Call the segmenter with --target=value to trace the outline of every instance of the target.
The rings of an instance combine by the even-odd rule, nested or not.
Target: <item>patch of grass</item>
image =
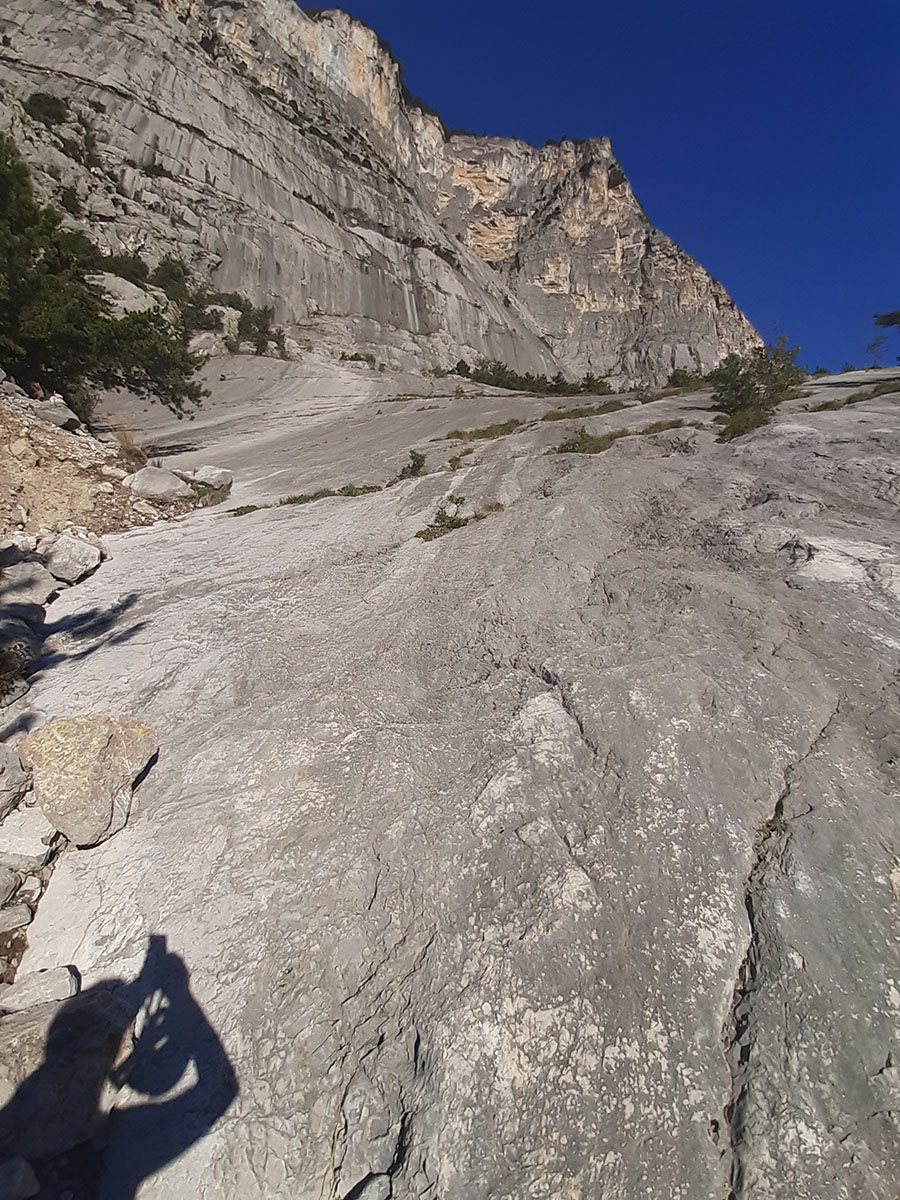
[[[125,428],[119,428],[114,431],[114,436],[119,452],[120,458],[131,473],[136,472],[147,464],[148,456],[145,448],[138,444],[129,430]]]
[[[448,432],[445,436],[445,440],[459,440],[465,443],[474,440],[490,439],[510,434],[526,423],[519,419],[512,419],[505,422],[479,428],[469,429],[458,429]]]
[[[900,392],[900,379],[883,380],[869,388],[851,394],[844,402],[849,405],[862,402],[883,395]]]
[[[335,495],[345,497],[353,497],[373,493],[382,490],[379,485],[365,485],[345,484],[336,491]]]
[[[575,419],[611,413],[627,407],[621,400],[612,400],[596,406],[584,405],[562,410],[553,410],[546,413],[541,417],[541,421],[549,421]]]
[[[292,494],[283,498],[278,502],[279,506],[300,505],[311,503],[319,500],[323,498],[333,497],[337,494],[334,489],[324,488],[311,493]]]
[[[299,505],[311,503],[324,498],[339,497],[355,497],[380,491],[381,487],[377,485],[360,485],[349,483],[337,489],[323,488],[311,493],[294,494],[283,498],[278,502],[278,506]]]
[[[685,427],[686,423],[683,419],[677,418],[676,419],[666,420],[655,422],[647,426],[633,432],[640,436],[644,436],[679,428]]]
[[[190,482],[195,495],[196,507],[200,508],[213,507],[225,501],[231,493],[231,486],[218,487],[196,482]]]
[[[571,437],[556,447],[556,453],[586,453],[593,454],[605,452],[619,439],[632,436],[647,436],[674,429],[685,427],[687,423],[682,418],[655,422],[636,431],[628,428],[610,431],[599,435],[591,435],[584,426],[579,427]]]
[[[253,512],[259,511],[270,506],[262,506],[254,504],[246,504],[227,511],[227,515],[234,517],[246,515]]]
[[[355,352],[351,354],[342,353],[340,356],[340,361],[351,362],[364,362],[374,369],[376,366],[376,360],[374,355],[370,353],[365,353]]]
[[[448,464],[453,471],[458,470],[460,468],[463,458],[474,453],[474,449],[472,447],[468,447],[463,449],[456,455],[449,457]]]
[[[823,401],[810,407],[808,411],[812,412],[831,411],[839,410],[848,405],[854,405],[879,396],[900,392],[900,377],[892,380],[884,380],[868,388],[855,392],[843,399],[836,398]]]
[[[592,454],[601,453],[609,449],[617,439],[630,435],[631,431],[627,429],[606,432],[600,435],[590,434],[585,427],[581,426],[566,440],[556,447],[556,453],[579,453]]]

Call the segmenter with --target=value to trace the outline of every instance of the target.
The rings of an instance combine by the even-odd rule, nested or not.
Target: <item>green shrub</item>
[[[49,127],[64,123],[68,119],[70,108],[69,102],[65,98],[42,92],[34,92],[23,103],[23,107],[28,116],[37,122]]]
[[[81,216],[82,208],[77,191],[74,187],[68,186],[62,189],[60,196],[60,203],[63,209],[69,214],[75,217]]]
[[[118,253],[107,256],[103,261],[103,270],[142,287],[148,281],[150,273],[148,265],[138,255],[131,253]]]
[[[140,394],[154,396],[179,413],[186,403],[200,401],[201,389],[190,379],[197,365],[159,313],[132,313],[116,321],[111,317],[107,298],[87,276],[103,268],[106,260],[83,233],[62,229],[60,212],[50,206],[40,207],[34,198],[29,172],[11,139],[0,134],[0,364],[22,387],[37,383],[49,390],[59,390],[83,419],[89,419],[92,396],[97,387],[127,386]]]
[[[179,303],[188,300],[190,278],[188,268],[181,260],[171,257],[164,257],[149,275],[149,283],[163,291],[169,300]]]
[[[786,338],[782,336],[775,344],[757,348],[742,357],[731,353],[708,377],[713,386],[713,405],[728,417],[721,435],[723,440],[729,440],[769,422],[778,404],[797,395],[797,385],[803,381],[805,372],[794,362],[800,348],[788,346]]]
[[[456,529],[462,528],[468,524],[471,518],[463,518],[460,513],[466,499],[461,496],[450,495],[445,502],[441,503],[431,523],[424,528],[416,532],[415,537],[426,542],[439,538]]]
[[[454,369],[454,373],[463,377],[469,377],[471,369],[467,361],[460,359],[457,363]]]
[[[409,453],[409,459],[399,472],[396,479],[401,480],[420,476],[424,473],[426,461],[426,456],[422,453],[412,449]]]

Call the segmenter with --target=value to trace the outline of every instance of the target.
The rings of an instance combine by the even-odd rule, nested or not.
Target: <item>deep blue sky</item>
[[[608,136],[650,220],[697,258],[726,288],[766,338],[784,332],[803,348],[799,361],[838,369],[845,361],[864,366],[874,312],[900,308],[900,166],[900,4],[895,0],[616,0],[570,0],[557,4],[512,0],[349,0],[341,6],[378,31],[404,65],[408,88],[438,111],[448,128],[517,136],[538,145],[560,137]],[[888,329],[887,366],[900,354],[900,336]]]

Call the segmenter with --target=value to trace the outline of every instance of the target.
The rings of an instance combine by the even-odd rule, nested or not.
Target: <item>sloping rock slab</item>
[[[26,765],[31,765],[36,802],[54,827],[79,847],[93,846],[107,839],[124,827],[129,814],[133,784],[158,750],[158,742],[153,729],[126,718],[117,719],[102,715],[53,721],[29,735],[22,744],[22,755]]]

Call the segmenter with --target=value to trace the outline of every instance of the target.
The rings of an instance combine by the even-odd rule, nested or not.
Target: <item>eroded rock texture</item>
[[[75,962],[89,984],[138,972],[150,933],[164,933],[191,973],[191,986],[234,1066],[241,1093],[214,1128],[142,1186],[141,1197],[430,1200],[678,1197],[687,1200],[895,1200],[899,1172],[897,1036],[900,1001],[897,764],[900,574],[897,398],[821,413],[791,412],[737,444],[718,444],[703,397],[683,397],[587,420],[594,432],[680,417],[701,425],[621,439],[601,456],[545,454],[572,426],[536,421],[448,466],[460,443],[432,440],[457,427],[542,414],[547,401],[443,398],[383,407],[349,390],[273,414],[249,394],[204,429],[209,440],[176,460],[186,469],[211,458],[234,469],[240,503],[352,481],[386,482],[412,447],[425,448],[432,473],[371,494],[229,516],[210,510],[181,525],[116,536],[112,561],[57,602],[61,613],[135,601],[117,637],[84,641],[79,662],[64,659],[35,682],[36,706],[57,717],[91,706],[139,712],[157,728],[165,753],[141,789],[129,826],[110,842],[62,859],[30,932],[29,971]],[[432,543],[414,538],[451,491],[489,515]],[[818,398],[846,395],[857,383],[822,385]],[[276,363],[282,390],[299,367]]]
[[[605,139],[535,148],[509,139],[447,137],[442,123],[405,95],[398,67],[373,32],[339,11],[309,16],[291,0],[254,0],[217,4],[189,0],[82,2],[75,0],[8,0],[0,14],[0,114],[38,170],[45,190],[84,219],[110,249],[180,254],[223,291],[239,291],[266,305],[307,345],[354,349],[367,345],[395,367],[423,360],[451,366],[461,357],[494,356],[521,370],[570,370],[650,382],[663,380],[675,366],[709,368],[729,351],[746,349],[757,337],[721,287],[647,221]],[[20,103],[39,90],[70,102],[68,119],[50,127],[25,115]]]

